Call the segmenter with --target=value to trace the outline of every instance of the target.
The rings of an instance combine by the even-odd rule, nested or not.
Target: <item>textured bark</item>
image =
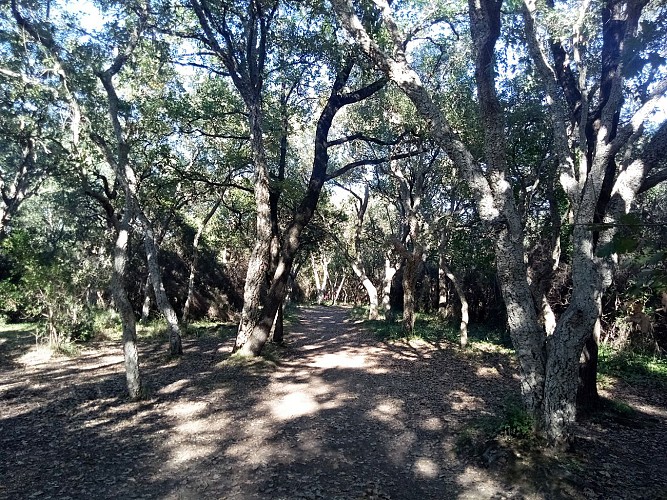
[[[445,262],[440,262],[440,268],[452,283],[461,304],[460,342],[460,346],[464,347],[467,345],[468,335],[468,331],[467,329],[469,321],[468,304],[465,294],[465,292],[458,277],[452,272]]]
[[[256,218],[256,241],[249,260],[244,291],[244,302],[234,350],[246,355],[258,355],[269,337],[270,331],[274,321],[278,304],[282,302],[282,298],[277,303],[274,310],[268,314],[262,311],[266,299],[267,277],[270,263],[272,236],[269,176],[264,144],[261,103],[258,101],[247,103],[249,110],[249,125],[251,132],[251,147],[253,154],[255,177],[254,193],[257,213]]]
[[[137,400],[142,397],[142,386],[139,368],[138,352],[136,344],[136,318],[125,286],[127,261],[127,249],[129,234],[129,224],[132,212],[130,203],[126,202],[125,213],[121,221],[114,248],[111,288],[115,304],[121,319],[123,334],[122,338],[127,387],[130,398]]]
[[[457,166],[465,178],[474,196],[480,216],[485,220],[501,224],[497,232],[497,260],[498,274],[507,308],[509,328],[516,348],[521,370],[521,387],[527,409],[539,421],[542,406],[544,377],[544,333],[538,322],[527,281],[521,221],[512,196],[512,189],[503,174],[506,168],[504,130],[504,121],[495,92],[493,49],[499,33],[499,2],[470,3],[471,27],[475,49],[476,74],[485,134],[488,176],[456,135],[443,114],[433,101],[417,75],[407,64],[403,50],[403,39],[392,19],[389,5],[383,0],[375,1],[383,9],[383,21],[394,40],[394,52],[390,57],[369,37],[348,0],[333,0],[332,5],[345,28],[376,65],[393,80],[412,102],[417,111],[426,122],[432,138],[447,154]]]
[[[177,316],[169,300],[165,290],[162,278],[162,272],[158,260],[158,251],[153,230],[148,220],[143,214],[139,214],[139,218],[142,226],[144,245],[149,270],[149,274],[156,301],[157,306],[160,311],[167,322],[169,333],[170,355],[180,355],[183,353],[180,329]]]
[[[394,266],[391,261],[391,252],[387,252],[385,256],[385,268],[383,284],[383,288],[382,307],[385,320],[389,322],[394,322],[394,314],[391,308],[391,290],[394,276],[400,268],[401,264],[400,259]]]
[[[254,300],[256,314],[249,316],[243,329],[240,326],[239,335],[253,329],[257,334],[246,334],[241,338],[237,336],[237,350],[243,345],[242,352],[255,355],[259,353],[266,340],[278,308],[285,296],[287,282],[300,242],[300,235],[313,216],[323,185],[330,177],[327,171],[329,157],[328,150],[328,135],[335,116],[344,106],[359,102],[371,96],[385,85],[386,81],[381,79],[355,91],[344,93],[343,89],[347,82],[353,67],[353,62],[349,62],[338,74],[329,97],[318,120],[315,135],[315,151],[311,175],[306,192],[296,210],[292,219],[283,235],[277,264],[271,276],[267,276],[268,290],[263,301],[260,293],[251,294],[247,299]],[[270,235],[270,227],[265,227],[262,221],[262,231]],[[270,253],[270,243],[263,247],[266,253]],[[260,227],[258,214],[258,232]],[[259,276],[256,268],[253,272]],[[257,280],[257,286],[262,284]]]
[[[415,298],[416,292],[417,272],[419,264],[411,255],[411,258],[407,258],[403,267],[403,277],[402,281],[403,289],[403,316],[402,323],[403,331],[408,335],[413,335],[416,318],[416,302]]]

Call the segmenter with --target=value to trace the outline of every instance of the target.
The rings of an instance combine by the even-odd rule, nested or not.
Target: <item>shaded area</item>
[[[583,448],[569,459],[575,466],[556,475],[542,469],[532,482],[521,470],[493,466],[489,468],[455,453],[456,440],[467,424],[482,415],[498,414],[507,395],[517,395],[518,384],[512,359],[501,355],[458,350],[450,345],[418,341],[382,343],[349,318],[347,309],[315,307],[301,309],[297,320],[288,331],[288,346],[278,352],[279,361],[230,359],[232,340],[207,336],[184,339],[185,357],[171,361],[160,341],[142,345],[143,372],[151,391],[150,399],[137,403],[125,401],[121,351],[116,344],[100,344],[74,359],[62,358],[30,365],[17,357],[0,359],[0,498],[279,498],[292,499],[343,498],[595,498],[653,498],[666,491],[664,453],[658,461],[653,448],[667,439],[665,407],[642,407],[643,412],[655,411],[652,426],[639,429],[597,422],[581,428]],[[631,470],[645,487],[635,491],[611,480],[628,464],[619,450],[632,440],[646,462]],[[596,461],[606,453],[619,454],[610,464]],[[575,486],[564,490],[558,480]],[[638,405],[644,396],[635,393]]]

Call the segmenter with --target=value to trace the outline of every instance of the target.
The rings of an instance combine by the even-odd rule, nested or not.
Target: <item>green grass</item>
[[[190,336],[197,338],[208,337],[216,337],[222,339],[226,339],[236,335],[238,326],[234,323],[222,323],[202,320],[190,323],[186,326],[183,337]]]
[[[615,376],[630,381],[645,381],[652,382],[667,388],[667,358],[649,354],[640,353],[629,351],[616,351],[605,345],[600,345],[599,352],[598,372],[602,377],[607,376]]]
[[[365,326],[371,330],[381,341],[389,341],[419,339],[429,342],[450,342],[458,345],[460,336],[458,320],[451,321],[443,320],[436,316],[419,313],[416,320],[414,331],[410,336],[403,330],[400,315],[396,321],[372,320],[367,320],[368,311],[367,307],[355,307],[351,312],[352,318],[358,321],[364,321]],[[469,345],[487,346],[488,348],[499,349],[511,353],[511,342],[507,334],[501,329],[496,329],[489,326],[476,324],[468,327],[468,339]]]
[[[375,334],[380,340],[387,341],[408,339],[420,339],[429,342],[449,341],[454,342],[458,342],[458,331],[450,324],[436,320],[436,319],[419,315],[415,323],[414,331],[412,335],[407,335],[400,322],[389,322],[382,320],[364,322]]]
[[[478,455],[482,453],[490,441],[500,439],[511,441],[522,446],[532,446],[536,438],[533,431],[534,427],[533,420],[524,409],[519,399],[514,397],[509,397],[504,401],[502,411],[497,415],[487,415],[474,418],[462,431],[458,436],[455,444],[457,452]]]

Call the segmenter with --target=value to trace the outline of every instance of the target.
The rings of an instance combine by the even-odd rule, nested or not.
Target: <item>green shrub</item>
[[[608,346],[601,345],[599,351],[598,372],[602,375],[611,375],[630,380],[643,380],[653,382],[663,386],[667,386],[667,358],[653,354],[649,354],[624,350],[615,350]]]

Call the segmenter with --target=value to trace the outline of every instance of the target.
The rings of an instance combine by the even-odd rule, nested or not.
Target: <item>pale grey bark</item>
[[[156,299],[156,304],[166,321],[168,326],[169,334],[170,354],[175,355],[182,355],[182,345],[180,329],[177,316],[166,293],[163,282],[162,273],[158,259],[158,250],[153,230],[151,225],[147,218],[137,209],[138,215],[142,228],[144,245],[152,288]]]
[[[370,279],[365,273],[363,269],[357,262],[353,262],[352,267],[355,274],[361,281],[364,288],[367,294],[369,302],[369,312],[368,319],[372,320],[376,320],[379,318],[378,307],[378,296],[377,289]]]
[[[318,306],[323,303],[327,288],[329,285],[330,278],[328,269],[331,259],[320,250],[319,261],[319,265],[314,255],[311,254],[311,266],[316,288],[316,299]],[[320,274],[319,268],[321,266],[321,277]]]
[[[126,288],[127,249],[130,230],[130,224],[135,212],[135,200],[128,184],[122,184],[125,197],[122,217],[119,219],[110,201],[94,196],[103,203],[110,224],[114,226],[116,232],[111,281],[111,286],[114,302],[120,314],[123,332],[123,347],[128,391],[131,398],[136,399],[142,396],[142,390],[136,341],[136,318]],[[108,100],[109,114],[116,142],[114,150],[108,147],[101,137],[92,132],[91,137],[100,148],[120,180],[135,175],[129,166],[129,146],[125,138],[119,118],[119,102],[112,80],[125,64],[139,42],[145,12],[138,12],[139,18],[129,33],[129,37],[124,47],[119,48],[118,53],[109,67],[97,74],[107,94]],[[45,49],[55,61],[54,69],[61,79],[61,86],[71,111],[70,123],[72,154],[78,154],[81,126],[84,116],[76,95],[70,87],[70,77],[65,68],[60,48],[50,36],[43,36],[21,15],[15,2],[12,2],[12,11],[17,23],[27,31],[35,41]]]
[[[152,300],[151,298],[154,294],[152,288],[152,284],[150,274],[150,272],[146,279],[144,286],[144,299],[142,302],[142,308],[141,312],[140,323],[144,323],[148,322],[150,316],[150,312]]]
[[[519,215],[512,196],[512,189],[504,174],[506,166],[502,115],[495,96],[493,68],[493,48],[497,34],[489,20],[488,4],[470,4],[472,29],[473,27],[480,101],[485,129],[488,176],[454,132],[446,119],[405,59],[403,39],[391,16],[391,10],[385,0],[375,0],[382,10],[383,21],[394,41],[394,50],[391,55],[385,54],[369,36],[355,13],[349,0],[331,0],[337,15],[345,28],[376,65],[388,75],[410,99],[426,123],[433,139],[443,149],[462,172],[475,198],[480,216],[485,220],[498,224],[496,249],[498,274],[507,308],[508,322],[521,367],[521,388],[528,411],[538,419],[541,413],[544,381],[544,333],[539,324],[528,285],[524,260],[523,232]]]
[[[644,102],[626,124],[617,128],[616,115],[620,113],[623,100],[623,57],[628,40],[635,36],[640,14],[645,3],[621,2],[610,4],[604,15],[610,17],[603,27],[607,56],[599,92],[599,106],[591,132],[587,132],[589,110],[586,65],[583,55],[586,48],[580,33],[588,3],[583,1],[578,20],[573,25],[573,52],[580,79],[559,80],[559,73],[542,51],[537,34],[537,10],[533,0],[526,0],[524,15],[529,50],[540,74],[551,109],[555,149],[560,161],[560,180],[571,204],[574,218],[572,269],[573,290],[569,306],[559,319],[547,343],[547,353],[544,416],[546,434],[552,442],[566,441],[576,414],[576,401],[579,360],[584,345],[599,323],[602,295],[610,283],[615,260],[614,255],[601,257],[595,251],[612,241],[620,215],[627,212],[653,163],[641,154],[634,161],[622,159],[621,170],[616,170],[617,153],[624,148],[629,152],[643,131],[643,124],[657,100],[667,89],[665,80],[657,82]],[[566,115],[567,103],[562,89],[580,97],[577,117],[574,112]],[[604,222],[605,226],[595,242],[593,226],[594,222]],[[602,199],[606,186],[610,186],[608,202]],[[600,210],[605,214],[603,220],[595,219]],[[574,117],[574,127],[568,127]]]
[[[333,306],[337,305],[341,292],[343,289],[347,276],[344,272],[342,275],[339,283],[335,290],[335,293],[333,299]]]
[[[136,320],[133,308],[128,296],[126,286],[127,250],[131,213],[131,202],[127,199],[125,205],[125,212],[121,221],[114,248],[111,287],[115,305],[121,318],[123,334],[122,338],[127,387],[130,398],[137,400],[142,397],[142,386],[139,368],[138,352],[136,342]]]
[[[461,305],[460,313],[461,317],[459,332],[460,345],[464,348],[467,344],[468,340],[468,327],[469,319],[468,304],[464,290],[461,281],[447,265],[445,260],[441,258],[440,263],[440,269],[445,276],[451,281]]]
[[[393,278],[401,267],[402,263],[399,258],[396,263],[392,263],[391,256],[392,258],[391,252],[387,251],[385,255],[384,277],[383,282],[383,287],[382,308],[385,320],[390,322],[394,320],[394,315],[391,309],[391,293]]]
[[[355,275],[359,278],[366,292],[368,298],[369,310],[368,319],[373,320],[379,319],[378,302],[378,293],[376,287],[367,275],[363,263],[362,246],[363,222],[368,206],[370,195],[368,184],[364,189],[364,193],[362,197],[348,189],[348,190],[356,199],[358,203],[355,207],[356,211],[355,232],[354,238],[353,253],[351,260],[351,266]]]

